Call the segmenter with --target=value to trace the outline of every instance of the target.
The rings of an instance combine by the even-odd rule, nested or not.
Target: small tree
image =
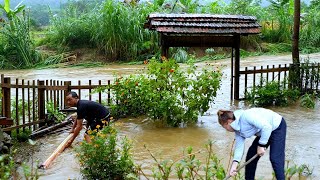
[[[178,126],[187,123],[193,123],[197,121],[199,115],[201,115],[209,109],[209,105],[217,95],[216,93],[220,86],[221,73],[208,68],[201,71],[196,71],[196,67],[193,63],[189,63],[189,67],[183,69],[172,59],[169,60],[165,59],[161,63],[153,59],[149,63],[146,75],[131,75],[127,77],[116,76],[115,82],[110,87],[114,96],[112,97],[113,103],[111,106],[113,114],[116,116],[127,116],[147,114],[150,117],[155,120],[159,120],[170,126]]]

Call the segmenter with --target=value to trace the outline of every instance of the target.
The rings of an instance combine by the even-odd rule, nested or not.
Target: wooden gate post
[[[45,85],[44,81],[38,81],[38,116],[39,120],[45,120],[45,88],[44,83]],[[45,123],[39,123],[39,127],[41,127],[45,125]]]
[[[11,118],[11,86],[11,78],[9,77],[5,77],[2,75],[1,74],[1,79],[2,93],[3,97],[2,98],[2,114],[4,117]]]
[[[66,98],[67,94],[71,91],[71,86],[70,88],[71,84],[71,81],[65,81],[64,84],[65,87],[64,90],[65,88],[64,93],[64,108],[66,108],[67,102],[66,103]]]
[[[240,35],[235,35],[235,60],[234,73],[235,79],[234,86],[234,98],[235,100],[239,100],[240,82]]]

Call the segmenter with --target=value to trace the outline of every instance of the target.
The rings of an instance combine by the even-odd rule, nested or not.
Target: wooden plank
[[[278,71],[278,84],[280,87],[281,75],[281,71]],[[281,69],[281,65],[279,63],[279,69]]]
[[[35,80],[33,80],[32,83],[33,84],[32,91],[32,110],[33,108],[32,113],[32,122],[36,122],[35,121],[36,116],[35,118],[36,115],[35,106],[36,100],[35,95],[36,97],[35,92],[35,86],[34,88],[35,84]],[[36,124],[33,124],[33,130],[36,130],[37,127]]]
[[[80,100],[81,97],[81,89],[78,89],[78,96]],[[80,87],[81,85],[81,81],[79,79],[78,84]]]
[[[18,125],[5,128],[3,128],[3,131],[10,131],[16,129],[18,129],[22,127],[25,127],[37,124],[44,122],[45,122],[44,118],[43,120],[36,121],[24,124],[25,125]]]
[[[91,92],[92,86],[91,85],[92,83],[90,79],[89,82],[89,99],[91,102],[92,98]]]
[[[71,135],[70,133],[66,139],[65,137],[65,139],[56,149],[49,157],[45,162],[40,165],[40,168],[47,169],[58,155],[63,152],[66,147],[67,144],[69,140],[73,137],[73,133],[71,133]]]
[[[256,66],[254,66],[253,71],[253,88],[255,88],[256,75],[255,71],[256,73]]]
[[[25,118],[25,92],[24,83],[24,79],[22,79],[22,84],[21,82],[22,86],[22,124],[25,124],[26,123]],[[25,131],[25,128],[23,128],[23,131]]]
[[[17,125],[21,124],[19,122],[19,101],[18,97],[19,91],[18,90],[20,89],[16,88],[16,102],[15,106],[16,110],[16,120],[15,118],[16,122],[16,126]],[[18,77],[16,80],[16,86],[18,83]],[[17,129],[17,135],[19,133],[19,129]]]
[[[28,122],[30,122],[31,118],[31,110],[30,105],[31,107],[30,100],[30,88],[27,88],[27,98],[28,112]],[[30,81],[27,81],[27,85],[29,86],[30,85]],[[31,130],[31,126],[29,126],[29,130]]]
[[[99,100],[98,100],[101,105],[102,100],[101,93],[102,92],[97,93],[99,94]],[[101,86],[101,80],[98,81],[99,86]]]
[[[268,69],[270,70],[266,69],[258,69],[254,70],[240,71],[240,74],[250,74],[261,73],[276,72],[283,71],[287,71],[290,69],[287,67],[280,67],[282,68],[278,68]]]
[[[0,125],[9,126],[13,125],[13,120],[8,118],[2,117],[0,117]]]
[[[247,84],[249,84],[247,82],[248,78],[247,80],[248,76],[249,75],[245,74],[245,95],[247,92],[247,88],[248,88]],[[246,72],[248,68],[246,66],[245,68]]]
[[[111,103],[111,90],[112,89],[108,88],[108,100],[107,98],[108,102],[108,105],[112,104]],[[108,86],[110,86],[111,82],[112,81],[108,80]]]
[[[62,122],[49,127],[43,129],[32,133],[30,136],[30,138],[35,138],[40,137],[50,132],[58,129],[62,127],[64,127],[70,124],[71,124],[72,120],[71,122],[71,115],[67,118],[66,119],[66,120]]]
[[[263,72],[261,71],[260,74],[260,86],[264,85],[263,84]],[[264,70],[262,65],[260,69],[261,70],[263,70]]]

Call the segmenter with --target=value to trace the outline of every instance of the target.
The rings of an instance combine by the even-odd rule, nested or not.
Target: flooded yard
[[[224,74],[221,86],[217,96],[209,109],[204,116],[199,117],[199,121],[196,125],[183,128],[159,128],[145,117],[120,119],[116,124],[121,135],[125,135],[131,138],[134,144],[134,159],[137,164],[141,164],[144,171],[147,175],[151,175],[151,167],[155,163],[148,152],[144,147],[144,145],[159,158],[166,159],[177,159],[177,157],[181,157],[183,148],[190,146],[196,151],[201,149],[204,150],[204,145],[210,140],[214,140],[214,152],[222,161],[226,168],[228,164],[229,156],[234,135],[224,130],[218,123],[216,113],[218,109],[245,109],[250,108],[243,101],[230,101],[230,60],[219,60],[221,61],[202,62],[196,64],[201,68],[207,63],[217,66],[225,65],[222,70]],[[286,159],[292,164],[300,165],[304,164],[309,165],[313,170],[312,179],[320,179],[320,133],[319,129],[320,125],[319,100],[315,109],[306,109],[301,107],[297,104],[286,107],[274,107],[271,109],[282,115],[287,122]],[[79,80],[94,80],[113,79],[113,73],[131,74],[140,72],[146,65],[107,65],[109,66],[94,68],[69,68],[55,69],[33,70],[1,71],[1,73],[11,77],[25,79],[29,80],[38,79],[44,80],[48,79],[61,80],[67,80],[75,82]],[[48,170],[40,170],[40,179],[81,179],[79,163],[75,156],[75,148],[82,139],[83,131],[71,148],[67,148],[60,156],[59,155]],[[62,132],[61,134],[51,135],[37,140],[37,143],[40,147],[41,151],[35,152],[34,158],[42,162],[46,160],[55,149],[67,136],[69,132]],[[257,66],[290,63],[291,59],[291,55],[285,55],[281,56],[268,56],[252,57],[241,59],[241,67],[250,66]],[[256,177],[262,179],[272,179],[272,168],[269,159],[269,150],[267,154],[260,159],[257,170]],[[310,61],[320,61],[320,54],[309,55]],[[246,151],[253,140],[253,138],[246,141]]]

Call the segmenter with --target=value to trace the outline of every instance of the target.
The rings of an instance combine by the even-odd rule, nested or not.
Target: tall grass
[[[180,0],[176,5],[174,0],[165,1],[163,0],[157,0],[152,2],[130,3],[126,3],[115,0],[98,0],[102,3],[86,5],[87,1],[81,0],[72,3],[72,0],[63,12],[51,17],[51,27],[47,42],[53,46],[68,47],[75,48],[80,46],[97,48],[109,60],[119,60],[123,61],[132,60],[143,60],[160,53],[158,46],[159,41],[157,33],[146,30],[142,27],[149,13],[153,12],[196,13],[227,14],[239,14],[256,16],[258,21],[262,26],[262,33],[258,36],[249,36],[242,39],[241,48],[251,51],[270,52],[275,52],[292,51],[286,46],[291,44],[293,17],[293,4],[294,0],[274,0],[269,7],[262,7],[259,0],[232,0],[228,5],[221,0],[217,0],[205,5],[199,5],[197,0],[192,4],[190,0]],[[302,14],[307,13],[302,22],[301,27],[301,38],[300,47],[305,52],[314,52],[318,50],[320,38],[320,30],[314,30],[320,28],[319,23],[320,15],[318,11],[319,5],[312,2],[310,6],[303,5],[301,12]],[[273,45],[264,46],[270,49],[264,49],[261,44],[283,44],[279,46]]]
[[[48,41],[53,44],[68,45],[72,47],[83,46],[92,46],[97,48],[105,55],[107,59],[116,60],[122,60],[135,59],[140,55],[142,55],[147,52],[149,53],[153,51],[157,42],[157,35],[142,28],[147,16],[157,6],[152,6],[136,4],[127,4],[113,0],[108,0],[79,14],[79,10],[76,6],[72,4],[61,14],[53,18]]]
[[[110,0],[103,3],[98,12],[100,15],[96,17],[94,26],[92,34],[93,39],[99,49],[103,51],[106,55],[112,59],[135,59],[140,54],[150,48],[147,42],[153,41],[150,33],[143,29],[143,24],[145,21],[147,16],[151,11],[147,6],[141,5],[131,6],[133,5],[127,5],[116,1]]]
[[[302,22],[300,38],[301,44],[304,46],[303,50],[307,53],[318,51],[319,51],[320,47],[320,10],[319,12],[320,6],[320,5],[319,1],[317,5],[315,2],[317,1],[313,1],[314,3],[315,4],[311,4],[311,5],[308,12],[304,14],[303,13],[304,17],[302,18]]]
[[[23,68],[32,67],[33,65],[41,60],[40,54],[36,51],[33,43],[30,37],[30,23],[29,19],[24,10],[22,15],[17,14],[24,8],[22,6],[13,11],[6,8],[1,8],[5,12],[8,18],[7,20],[2,19],[0,22],[0,38],[1,42],[0,43],[0,68]],[[9,7],[10,1],[6,1],[4,7]]]

